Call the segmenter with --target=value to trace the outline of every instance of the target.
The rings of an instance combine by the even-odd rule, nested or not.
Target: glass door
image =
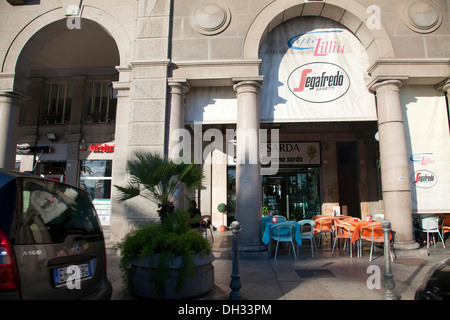
[[[319,167],[311,167],[309,168],[287,169],[281,170],[277,176],[263,176],[263,206],[267,207],[270,215],[280,215],[284,216],[289,220],[299,220],[309,218],[320,213],[320,202]]]
[[[288,199],[288,213],[291,220],[298,220],[310,218],[320,213],[320,207],[319,168],[303,168],[289,174]]]

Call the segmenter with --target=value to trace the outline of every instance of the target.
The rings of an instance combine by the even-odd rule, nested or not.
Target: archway
[[[249,60],[254,59],[258,59],[258,51],[262,42],[269,32],[282,23],[296,17],[303,16],[318,16],[330,19],[340,23],[350,30],[359,40],[363,45],[367,52],[371,65],[379,58],[390,58],[394,57],[394,51],[388,35],[384,27],[380,24],[375,27],[369,25],[368,20],[372,13],[364,6],[354,0],[333,3],[317,2],[299,3],[299,1],[287,1],[274,1],[263,10],[255,19],[252,23],[246,35],[244,46],[244,58]]]
[[[85,19],[81,19],[80,29],[68,29],[66,23],[66,19],[62,19],[48,25],[37,32],[26,44],[20,54],[16,65],[15,72],[25,77],[56,77],[67,76],[108,74],[117,73],[115,68],[119,63],[119,52],[116,44],[114,40],[98,23]]]
[[[32,20],[18,33],[9,46],[4,59],[1,63],[1,67],[0,72],[4,74],[3,79],[3,90],[20,94],[25,94],[27,85],[27,79],[31,70],[31,62],[38,53],[44,44],[51,39],[67,31],[74,30],[67,27],[67,18],[62,7],[53,9],[38,16]],[[113,39],[117,47],[119,57],[120,65],[126,66],[130,63],[132,47],[130,37],[121,23],[115,18],[103,10],[90,6],[83,6],[80,16],[75,18],[81,19],[81,29],[85,28],[101,29]],[[43,30],[47,31],[41,33],[41,39],[36,37]],[[24,59],[19,60],[19,56]]]

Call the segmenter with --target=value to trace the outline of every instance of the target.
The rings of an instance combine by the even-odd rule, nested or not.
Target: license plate
[[[71,278],[73,279],[77,278],[76,271],[72,270],[75,268],[72,268],[71,272],[68,272],[68,268],[71,266],[67,266],[65,267],[57,268],[53,270],[53,274],[54,282],[55,285],[59,285],[63,284],[67,282],[70,276],[75,276]],[[83,264],[74,265],[74,266],[79,268],[80,272],[79,274],[79,278],[80,280],[84,278],[91,277],[92,275],[91,263],[85,263]]]

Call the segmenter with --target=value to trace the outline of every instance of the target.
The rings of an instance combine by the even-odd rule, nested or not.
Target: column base
[[[425,248],[420,248],[419,244],[416,242],[412,241],[410,242],[394,242],[394,250],[395,255],[397,258],[410,257],[424,257],[428,256],[428,252]]]
[[[247,260],[268,259],[269,257],[269,253],[267,249],[267,246],[263,245],[259,245],[243,246],[239,245],[239,259]]]

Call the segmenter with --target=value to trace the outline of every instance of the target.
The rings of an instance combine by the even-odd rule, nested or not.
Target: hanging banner
[[[365,83],[369,63],[366,51],[357,38],[349,31],[334,21],[319,17],[302,17],[285,22],[273,30],[265,39],[260,49],[260,57],[262,61],[261,73],[264,77],[263,87],[260,94],[260,116],[261,122],[291,122],[328,121],[360,121],[377,120],[374,95],[369,92]]]
[[[405,86],[401,88],[400,96],[403,109],[403,116],[405,120],[405,129],[407,144],[409,168],[409,177],[411,186],[412,208],[414,213],[432,214],[450,212],[450,144],[449,127],[446,103],[444,93],[436,90],[432,87]]]

